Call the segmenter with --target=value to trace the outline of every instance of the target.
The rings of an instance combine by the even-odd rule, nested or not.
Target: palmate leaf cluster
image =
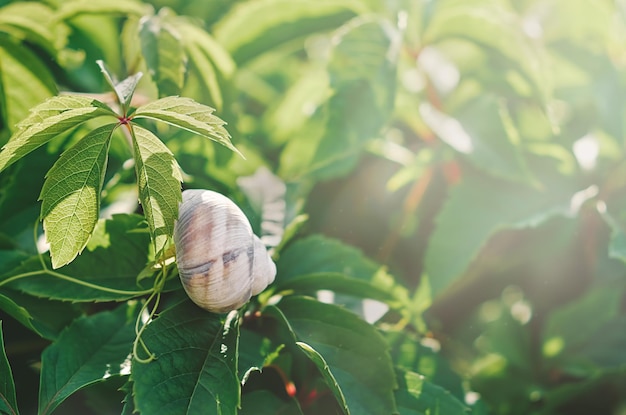
[[[237,0],[74,0],[0,1],[0,413],[188,414],[525,415],[620,413],[626,405],[624,286],[626,251],[624,216],[625,6],[623,1],[547,0]],[[183,187],[212,189],[227,195],[243,209],[256,233],[271,245],[278,272],[274,283],[241,310],[216,315],[200,309],[187,298],[178,280],[171,238]]]

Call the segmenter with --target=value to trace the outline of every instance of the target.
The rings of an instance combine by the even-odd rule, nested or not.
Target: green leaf
[[[368,298],[380,301],[388,304],[397,302],[397,298],[393,294],[378,287],[373,283],[339,273],[327,272],[329,273],[322,273],[306,274],[295,277],[286,282],[276,286],[276,292],[287,291],[292,291],[297,294],[305,294],[322,290],[330,290],[336,293],[350,295],[362,298]]]
[[[52,76],[49,70],[35,54],[28,48],[0,39],[0,116],[10,131],[14,131],[16,124],[28,115],[28,111],[44,100],[50,97],[56,93],[56,87]]]
[[[151,9],[145,4],[137,1],[117,0],[95,1],[96,2],[77,0],[72,1],[64,1],[58,9],[55,17],[59,20],[68,20],[81,15],[90,14],[101,15],[105,14],[122,15],[134,15],[141,16],[147,13]]]
[[[79,312],[70,304],[38,298],[20,293],[3,287],[0,293],[0,309],[12,317],[23,325],[43,338],[51,340],[55,339],[63,329],[79,315]]]
[[[56,56],[56,48],[55,43],[59,43],[55,31],[58,32],[60,27],[54,26],[53,21],[54,12],[48,5],[32,2],[16,2],[1,8],[0,13],[0,32],[5,32],[20,40],[27,40],[31,43],[43,48],[49,55]]]
[[[392,391],[396,385],[387,344],[375,328],[362,320],[354,314],[334,305],[324,304],[308,298],[291,296],[283,298],[276,308],[268,307],[266,312],[285,320],[299,346],[319,368],[338,401],[347,413],[363,415],[393,414],[396,410]]]
[[[400,415],[424,415],[429,414],[462,415],[467,415],[471,413],[470,409],[444,389],[427,381],[424,377],[416,373],[408,371],[397,370],[398,388],[395,392],[395,396]]]
[[[297,345],[304,353],[315,365],[319,370],[325,382],[333,394],[336,400],[341,407],[344,413],[351,414],[351,410],[346,401],[346,397],[343,392],[337,380],[333,374],[329,365],[317,351],[307,344],[303,342],[296,342]]]
[[[38,256],[33,256],[0,277],[0,281],[26,273],[33,275],[17,279],[6,286],[34,296],[60,300],[81,301],[98,301],[125,300],[147,292],[145,287],[137,287],[136,277],[143,271],[150,258],[149,250],[150,240],[143,217],[139,215],[114,215],[112,219],[99,221],[84,252],[71,263],[58,269],[54,275],[44,272]],[[50,268],[50,259],[45,259],[45,265]],[[61,278],[60,276],[68,276],[71,280]],[[146,280],[147,285],[151,286],[152,281]],[[76,281],[84,283],[79,285]]]
[[[49,242],[53,268],[58,268],[71,262],[85,247],[97,223],[100,209],[100,198],[107,162],[107,156],[111,137],[118,124],[108,124],[93,130],[72,147],[64,152],[48,173],[40,197],[42,204],[41,214],[47,241]]]
[[[296,138],[289,141],[281,156],[280,176],[285,177],[326,179],[344,175],[354,168],[367,141],[377,136],[389,120],[394,104],[396,85],[396,67],[401,33],[386,21],[362,17],[357,17],[338,29],[332,43],[333,47],[328,67],[330,85],[335,92],[326,103],[315,111],[309,122],[300,129]]]
[[[509,62],[512,69],[517,71],[529,82],[537,97],[545,101],[551,94],[551,88],[547,81],[541,54],[539,50],[523,32],[518,22],[519,17],[501,4],[504,2],[471,2],[445,1],[438,4],[424,32],[422,42],[426,45],[440,43],[452,38],[463,39],[478,45],[498,54]]]
[[[210,97],[212,103],[219,111],[223,106],[223,97],[222,90],[235,71],[235,64],[228,52],[224,50],[223,46],[214,39],[211,35],[201,28],[196,26],[193,22],[183,18],[178,18],[176,22],[176,27],[182,38],[182,42],[189,59],[189,74],[194,75],[200,80],[200,84]],[[192,91],[198,96],[204,96],[198,91]],[[188,82],[188,86],[193,85]]]
[[[151,77],[156,82],[160,97],[172,95],[179,95],[184,83],[186,68],[186,57],[181,44],[181,37],[174,25],[168,24],[168,16],[167,9],[161,9],[158,15],[147,18],[141,19],[139,23],[139,34],[141,45],[141,50]]]
[[[0,412],[12,415],[17,415],[18,413],[17,403],[15,390],[15,386],[11,369],[5,352],[2,328],[2,321],[0,321]]]
[[[218,42],[228,50],[239,65],[244,64],[255,57],[284,43],[299,38],[303,38],[313,33],[330,30],[335,28],[355,15],[357,11],[362,11],[363,7],[356,2],[331,0],[304,1],[282,0],[263,0],[240,4],[233,8],[231,12],[220,20],[215,29],[215,36]]]
[[[561,181],[553,186],[546,180],[546,187],[539,190],[486,176],[466,175],[465,179],[451,190],[449,197],[437,218],[437,226],[429,242],[425,259],[425,268],[431,284],[433,299],[465,272],[490,237],[500,230],[533,227],[556,215],[568,215],[577,213],[571,209],[570,200],[575,192],[570,185]]]
[[[282,284],[302,275],[318,273],[340,273],[350,277],[358,278],[367,281],[371,280],[381,267],[363,254],[358,248],[345,244],[338,240],[319,235],[313,235],[295,242],[287,247],[281,254],[277,264],[277,284]]]
[[[0,172],[27,154],[49,141],[58,135],[90,119],[105,115],[116,115],[105,104],[90,98],[79,96],[60,96],[52,98],[33,108],[30,115],[18,124],[18,129],[0,153]]]
[[[142,338],[149,350],[156,355],[156,359],[146,364],[133,360],[132,370],[135,405],[139,413],[155,415],[211,414],[236,415],[240,400],[240,385],[237,375],[237,353],[239,333],[237,312],[231,312],[224,323],[220,315],[208,313],[187,300],[163,312],[147,326]]]
[[[543,335],[543,352],[547,357],[552,358],[559,356],[563,352],[573,351],[577,355],[591,339],[592,343],[596,341],[594,337],[590,337],[591,333],[597,332],[619,316],[623,293],[624,285],[620,280],[609,284],[598,285],[590,289],[581,297],[553,311],[547,321]],[[603,336],[603,343],[607,340],[608,331]]]
[[[243,395],[242,400],[242,407],[238,415],[304,415],[297,400],[291,398],[290,400],[286,401],[280,398],[271,392],[264,390],[257,390]]]
[[[39,415],[49,414],[64,400],[78,390],[86,386],[103,381],[112,376],[130,374],[130,355],[135,334],[134,327],[136,311],[126,305],[121,305],[116,310],[102,312],[91,316],[79,318],[50,346],[42,353],[41,380],[39,398]]]
[[[139,72],[126,78],[122,81],[118,82],[102,60],[97,60],[96,62],[100,68],[107,82],[112,88],[116,95],[119,103],[122,106],[124,114],[126,114],[136,88],[143,74]]]
[[[139,126],[132,126],[133,136],[134,155],[139,193],[139,197],[149,226],[157,257],[165,247],[173,232],[174,222],[178,216],[178,204],[182,201],[181,191],[182,173],[171,151],[151,132]]]
[[[520,153],[519,138],[514,126],[507,122],[509,116],[504,103],[498,102],[497,97],[489,94],[482,93],[475,98],[470,100],[461,108],[454,112],[453,117],[443,113],[425,103],[420,106],[420,113],[424,121],[439,137],[443,141],[466,158],[478,168],[495,175],[520,182],[531,182],[529,172]]]
[[[226,123],[212,113],[214,110],[210,107],[200,104],[188,98],[174,97],[166,97],[145,105],[138,108],[134,114],[134,118],[148,118],[164,122],[203,136],[215,141],[240,154],[238,150],[232,145],[229,134],[223,126]]]

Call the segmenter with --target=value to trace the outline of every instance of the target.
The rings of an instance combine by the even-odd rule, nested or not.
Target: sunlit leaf
[[[150,228],[157,255],[162,251],[173,233],[174,222],[178,215],[178,204],[182,201],[181,190],[182,175],[179,167],[171,152],[156,136],[149,131],[139,126],[133,126],[133,142],[140,201]]]
[[[64,400],[79,389],[95,383],[103,381],[112,376],[130,374],[130,355],[135,334],[134,330],[135,314],[127,305],[121,305],[114,311],[106,311],[91,316],[79,318],[49,347],[42,354],[41,382],[39,397],[39,415],[49,414]]]
[[[49,70],[36,55],[27,48],[8,41],[0,40],[0,115],[6,123],[9,130],[14,131],[18,122],[28,115],[29,110],[56,93],[56,86]]]
[[[148,118],[164,122],[206,137],[219,143],[238,153],[238,150],[232,145],[229,134],[223,126],[225,122],[213,114],[214,110],[210,107],[198,103],[189,98],[173,97],[167,97],[139,107],[134,114],[134,118]]]
[[[111,87],[115,93],[120,104],[124,110],[125,113],[132,99],[135,89],[143,74],[140,72],[130,76],[119,82],[115,78],[102,60],[98,60],[97,63],[107,82]]]
[[[357,2],[345,1],[320,1],[265,0],[261,1],[248,2],[238,5],[226,16],[220,20],[215,32],[216,39],[231,53],[237,63],[241,65],[258,55],[282,43],[317,32],[334,28],[354,16],[358,9],[363,9]]]
[[[47,239],[50,244],[50,250],[53,268],[58,268],[71,262],[84,248],[98,220],[100,207],[100,196],[107,164],[107,156],[110,140],[116,124],[109,124],[92,131],[71,148],[64,152],[48,173],[41,193],[42,207],[41,214]]]
[[[137,1],[115,0],[97,1],[91,1],[74,0],[61,2],[61,6],[57,11],[56,19],[63,20],[71,19],[81,15],[92,14],[135,15],[142,16],[150,8],[146,8],[146,5]]]
[[[240,400],[240,384],[237,378],[237,351],[239,335],[238,316],[232,312],[224,323],[219,315],[206,312],[187,300],[163,312],[146,329],[142,338],[149,350],[156,355],[156,359],[148,363],[133,362],[132,370],[134,383],[133,387],[136,409],[142,413],[157,415],[171,415],[200,413],[210,415],[236,415]]]
[[[179,95],[183,86],[186,68],[186,58],[181,43],[181,37],[174,26],[166,22],[167,15],[161,11],[158,15],[147,18],[141,19],[139,23],[139,35],[141,43],[141,50],[152,78],[156,83],[160,96]]]
[[[35,149],[49,141],[56,136],[90,119],[105,115],[115,115],[112,111],[105,105],[96,100],[87,97],[77,96],[60,96],[54,97],[31,109],[31,113],[28,117],[18,124],[18,129],[0,153],[0,172],[4,169]]]

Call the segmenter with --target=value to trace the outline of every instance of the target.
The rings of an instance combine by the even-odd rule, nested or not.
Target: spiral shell
[[[183,287],[192,301],[202,308],[212,312],[227,312],[241,307],[254,295],[258,294],[273,282],[276,272],[276,268],[265,247],[258,237],[253,234],[251,226],[246,216],[230,199],[214,191],[194,189],[183,191],[178,217],[174,230],[174,239],[178,269]]]

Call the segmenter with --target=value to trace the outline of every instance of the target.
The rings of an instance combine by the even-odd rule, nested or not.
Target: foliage
[[[235,1],[123,0],[0,0],[0,409],[0,413],[281,414],[472,414],[523,415],[623,413],[626,407],[626,315],[624,310],[626,242],[625,154],[626,2],[619,0],[399,0],[241,0]],[[182,188],[208,188],[227,195],[245,211],[255,231],[269,245],[278,270],[275,282],[240,310],[218,315],[201,310],[187,298],[179,282],[171,238]]]

